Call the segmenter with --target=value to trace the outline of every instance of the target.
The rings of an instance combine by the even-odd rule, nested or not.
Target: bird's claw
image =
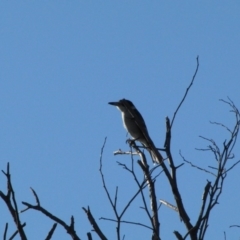
[[[128,139],[127,138],[126,143],[128,143],[131,147],[135,145],[135,140],[133,139]]]

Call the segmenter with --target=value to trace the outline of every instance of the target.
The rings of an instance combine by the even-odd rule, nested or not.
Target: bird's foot
[[[128,139],[127,138],[126,143],[128,143],[131,147],[136,146],[135,139]]]

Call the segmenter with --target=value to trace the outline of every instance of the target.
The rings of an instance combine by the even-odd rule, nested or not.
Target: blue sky
[[[106,103],[124,98],[132,100],[144,117],[150,134],[157,146],[163,147],[165,135],[165,116],[171,118],[191,79],[196,67],[196,58],[199,54],[200,65],[198,74],[191,90],[175,121],[172,134],[172,152],[176,163],[182,163],[178,150],[189,160],[201,166],[215,165],[213,156],[196,151],[196,147],[205,147],[207,143],[200,139],[199,134],[216,140],[220,145],[228,136],[223,129],[209,124],[209,120],[222,122],[229,126],[233,123],[233,115],[229,112],[229,108],[218,100],[229,96],[240,109],[239,91],[240,85],[240,32],[240,3],[236,1],[221,2],[213,1],[33,1],[0,1],[0,110],[0,168],[5,170],[8,161],[10,164],[13,183],[20,210],[22,208],[21,201],[35,202],[28,187],[33,187],[39,195],[42,206],[68,223],[72,214],[75,218],[76,230],[81,239],[86,239],[86,232],[92,229],[81,207],[89,206],[96,219],[114,216],[103,189],[99,172],[99,156],[104,139],[107,135],[107,141],[103,157],[103,168],[109,189],[113,197],[115,186],[119,186],[119,208],[121,209],[136,189],[129,175],[117,165],[116,161],[127,163],[131,160],[125,156],[112,156],[116,149],[129,150],[125,143],[126,133],[122,126],[119,111]],[[236,189],[240,182],[238,166],[228,176],[222,196],[210,219],[208,233],[205,239],[223,239],[223,231],[227,231],[227,239],[238,239],[240,234],[238,229],[230,229],[229,225],[240,224],[238,209],[240,200],[240,195]],[[190,217],[194,220],[199,212],[202,193],[207,180],[212,178],[185,165],[179,171],[179,186]],[[21,215],[22,222],[27,221],[26,232],[30,239],[44,239],[53,223],[38,212],[28,211]],[[166,207],[161,207],[160,212],[162,239],[174,239],[172,231],[186,232],[177,214]],[[151,232],[143,228],[124,225],[122,231],[126,235],[125,239],[150,239]],[[162,174],[158,180],[158,198],[174,202],[169,186]],[[4,231],[5,221],[10,223],[9,234],[16,230],[5,205],[0,202],[0,233]],[[124,219],[135,219],[147,223],[145,213],[138,208],[143,204],[138,200]],[[109,239],[116,239],[115,226],[112,222],[99,221],[100,226]],[[53,239],[69,239],[64,230],[58,226]],[[0,177],[0,189],[5,192],[6,182],[3,173]],[[235,152],[237,160],[240,155],[238,141]]]

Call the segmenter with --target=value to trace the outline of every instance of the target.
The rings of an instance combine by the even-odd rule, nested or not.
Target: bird
[[[156,163],[160,164],[163,160],[163,158],[159,152],[154,145],[154,144],[150,137],[144,120],[141,114],[140,113],[131,101],[126,99],[122,99],[117,102],[109,102],[108,104],[118,107],[116,108],[121,111],[122,118],[124,127],[131,136],[133,139],[133,141],[139,141],[149,152],[151,156],[154,163]]]

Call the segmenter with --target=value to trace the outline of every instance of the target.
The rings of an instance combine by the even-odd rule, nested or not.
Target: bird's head
[[[136,109],[133,103],[130,101],[126,99],[122,99],[117,102],[109,102],[109,104],[115,106],[122,112],[126,112],[128,107],[128,110],[130,107],[133,111],[134,110]]]

